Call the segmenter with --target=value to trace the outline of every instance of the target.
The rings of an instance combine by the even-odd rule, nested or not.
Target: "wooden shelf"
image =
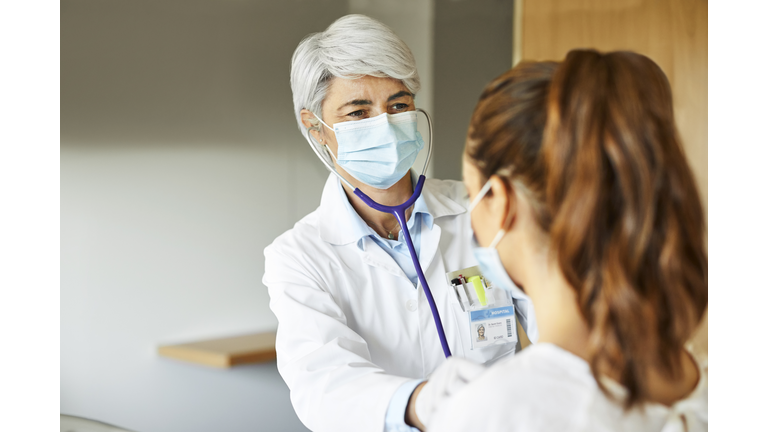
[[[276,332],[272,331],[232,337],[213,339],[183,344],[159,346],[158,353],[163,356],[212,367],[227,368],[241,364],[261,363],[271,361],[276,358],[275,345]]]

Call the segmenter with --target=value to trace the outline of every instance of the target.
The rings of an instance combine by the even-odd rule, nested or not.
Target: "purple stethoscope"
[[[416,252],[407,226],[406,211],[420,197],[425,181],[425,173],[432,154],[432,124],[430,116],[422,109],[415,109],[424,114],[427,119],[429,130],[429,145],[427,158],[411,197],[401,205],[395,206],[388,206],[379,204],[353,185],[336,171],[334,166],[324,157],[319,148],[310,141],[311,134],[307,134],[307,139],[314,152],[330,172],[335,175],[351,189],[354,189],[354,194],[370,207],[381,212],[393,214],[402,228],[406,243],[419,280],[423,288],[432,313],[442,348],[446,358],[452,355],[445,335],[440,316]]]

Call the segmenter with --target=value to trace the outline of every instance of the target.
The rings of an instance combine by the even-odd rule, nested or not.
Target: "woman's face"
[[[414,96],[399,79],[366,76],[356,79],[333,78],[322,106],[322,113],[323,121],[332,127],[337,123],[359,120],[378,116],[384,113],[393,114],[415,110]],[[334,133],[323,125],[318,136],[323,140],[323,144],[327,144],[334,155],[338,155],[338,145]]]

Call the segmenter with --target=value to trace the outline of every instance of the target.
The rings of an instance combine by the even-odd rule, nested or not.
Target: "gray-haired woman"
[[[301,421],[313,431],[360,431],[409,430],[404,417],[411,396],[423,380],[445,360],[425,296],[395,216],[371,209],[332,174],[325,184],[320,206],[265,249],[266,269],[263,281],[269,287],[270,305],[279,322],[276,345],[278,368],[291,391],[291,401]],[[423,144],[420,138],[392,147],[370,145],[371,136],[338,139],[338,125],[348,126],[354,122],[375,122],[386,129],[392,125],[415,121],[415,99],[420,83],[413,56],[406,44],[384,25],[363,15],[348,15],[337,20],[323,32],[310,35],[298,45],[292,60],[291,81],[296,119],[302,134],[345,179],[382,205],[400,205],[412,196],[416,176],[409,170]],[[429,179],[425,184],[422,195],[406,213],[408,226],[454,355],[483,363],[516,351],[514,341],[472,350],[471,324],[445,274],[476,265],[470,243],[472,236],[467,208],[467,193],[460,182]]]

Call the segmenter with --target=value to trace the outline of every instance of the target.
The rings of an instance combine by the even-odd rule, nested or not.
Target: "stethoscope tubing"
[[[312,144],[310,134],[306,134],[310,146],[327,169],[353,190],[355,195],[357,196],[370,207],[381,212],[394,214],[401,228],[419,280],[422,286],[432,313],[438,335],[445,357],[450,357],[451,353],[439,313],[419,260],[407,225],[406,210],[413,205],[421,195],[426,178],[425,173],[432,156],[433,145],[432,122],[428,113],[422,109],[416,109],[424,114],[427,119],[429,130],[428,151],[427,158],[411,197],[402,204],[397,206],[386,206],[376,202],[359,189],[353,186],[349,181],[339,174],[326,158],[324,158],[318,147]]]
[[[370,207],[382,212],[394,214],[403,231],[403,234],[419,280],[422,286],[432,313],[438,335],[446,359],[451,356],[451,352],[449,348],[442,324],[434,299],[428,284],[413,244],[407,224],[407,220],[405,212],[418,198],[421,194],[426,177],[422,174],[419,178],[413,194],[406,202],[398,206],[387,206],[379,204],[358,189],[354,189],[354,193]]]

